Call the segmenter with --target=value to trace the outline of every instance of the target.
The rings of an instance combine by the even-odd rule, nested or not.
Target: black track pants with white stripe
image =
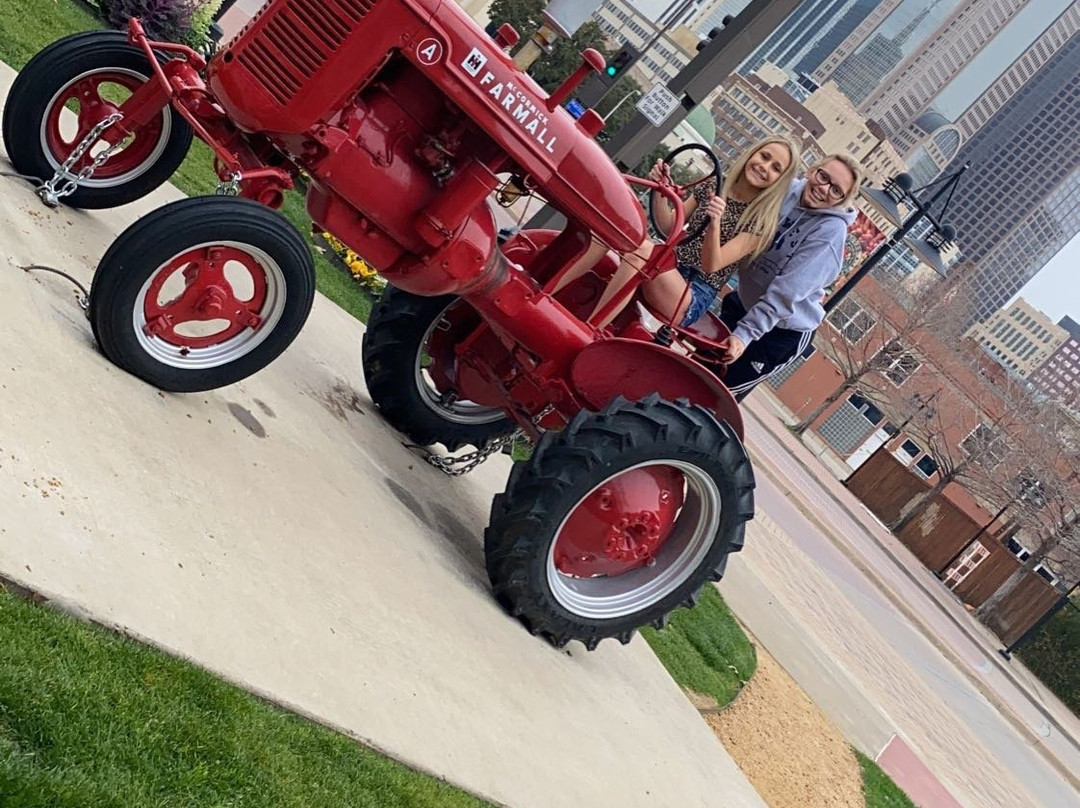
[[[728,366],[724,383],[740,402],[754,387],[795,360],[809,345],[814,332],[776,328],[750,343],[737,361]],[[729,328],[733,330],[746,312],[736,292],[731,292],[722,300],[720,317]]]

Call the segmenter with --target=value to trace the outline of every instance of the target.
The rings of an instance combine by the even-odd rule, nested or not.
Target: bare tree
[[[1022,479],[1028,481],[1028,495],[1018,497],[1014,509],[1017,521],[1023,526],[1023,535],[1030,554],[1021,565],[977,610],[977,616],[993,628],[998,610],[1026,577],[1040,565],[1056,565],[1063,570],[1073,571],[1080,558],[1080,457],[1080,427],[1068,413],[1055,404],[1044,404],[1030,428],[1019,435],[1016,457],[1023,464]]]
[[[895,532],[899,532],[918,517],[954,482],[964,482],[969,488],[987,490],[989,481],[1002,474],[1000,469],[1010,455],[1010,438],[1016,429],[1030,424],[1037,411],[1037,403],[1023,384],[1009,377],[995,387],[988,383],[980,385],[976,409],[946,407],[922,408],[910,414],[908,432],[921,441],[937,464],[937,478],[931,487],[908,503],[898,518],[888,526]],[[946,383],[955,388],[958,384],[943,373]],[[971,390],[965,390],[962,395],[970,397]]]
[[[820,331],[815,344],[829,359],[841,374],[841,383],[831,394],[791,429],[801,435],[848,391],[857,386],[863,395],[879,404],[891,397],[890,387],[903,381],[919,365],[918,350],[921,342],[931,338],[948,344],[959,341],[967,307],[967,297],[957,295],[957,289],[969,272],[967,264],[955,268],[947,281],[929,284],[910,294],[899,284],[889,279],[877,279],[877,288],[853,294],[833,311],[827,321],[830,329]]]

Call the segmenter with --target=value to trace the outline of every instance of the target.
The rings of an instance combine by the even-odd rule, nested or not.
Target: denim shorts
[[[695,268],[684,264],[678,264],[678,270],[690,286],[690,302],[683,320],[681,326],[685,328],[693,324],[705,314],[716,299],[718,290],[707,282],[701,272]]]

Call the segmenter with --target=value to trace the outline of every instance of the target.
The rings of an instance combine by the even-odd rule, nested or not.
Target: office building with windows
[[[749,75],[766,62],[773,64],[783,70],[793,72],[796,64],[812,48],[822,31],[830,28],[842,18],[844,8],[849,4],[850,0],[804,0],[742,64],[738,71],[744,75]]]
[[[1036,74],[1005,103],[1001,110],[960,148],[946,172],[971,162],[947,216],[956,229],[964,258],[978,265],[967,293],[975,300],[974,319],[984,319],[1003,306],[1080,230],[1080,35],[1073,35]]]
[[[711,109],[716,126],[715,152],[722,162],[729,164],[745,149],[754,142],[770,135],[781,133],[789,134],[802,148],[801,159],[808,164],[825,155],[816,139],[825,131],[822,123],[808,110],[780,88],[770,84],[757,75],[745,77],[735,73],[727,80],[713,102]]]
[[[1012,305],[996,312],[985,321],[974,325],[967,331],[966,336],[976,342],[989,355],[1008,370],[1026,378],[1042,366],[1069,338],[1069,332],[1055,323],[1046,315],[1033,307],[1022,298],[1018,298]]]
[[[813,79],[819,84],[823,84],[832,78],[839,66],[863,46],[876,33],[883,23],[900,5],[905,0],[876,0],[864,18],[856,24],[851,32],[846,35],[812,72]]]
[[[896,67],[860,104],[860,109],[869,117],[879,122],[890,137],[901,133],[927,110],[939,94],[1021,10],[1034,0],[963,0],[935,30]],[[935,0],[923,12],[928,15],[943,0]]]
[[[1067,316],[1057,323],[1068,336],[1065,340],[1029,378],[1038,389],[1052,399],[1075,411],[1080,409],[1080,325]]]
[[[794,71],[797,75],[811,74],[824,63],[827,58],[864,22],[875,9],[882,5],[884,0],[854,0],[853,4],[849,6],[836,21],[822,29],[814,43],[794,65]]]
[[[861,106],[881,85],[886,76],[893,72],[904,59],[904,47],[934,7],[928,5],[918,14],[895,36],[887,36],[878,32],[861,48],[842,62],[831,77],[854,104]]]
[[[1080,4],[1070,4],[971,104],[954,122],[932,110],[920,116],[903,131],[893,135],[892,139],[899,152],[918,168],[918,179],[925,181],[936,176],[955,157],[959,147],[987,124],[1080,30]]]

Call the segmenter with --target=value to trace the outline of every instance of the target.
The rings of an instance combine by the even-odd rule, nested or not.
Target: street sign
[[[565,105],[569,113],[576,119],[580,118],[585,113],[586,108],[578,98],[571,98]]]
[[[680,99],[663,84],[657,83],[644,95],[638,101],[635,108],[655,127],[660,127],[664,122],[680,105]]]

